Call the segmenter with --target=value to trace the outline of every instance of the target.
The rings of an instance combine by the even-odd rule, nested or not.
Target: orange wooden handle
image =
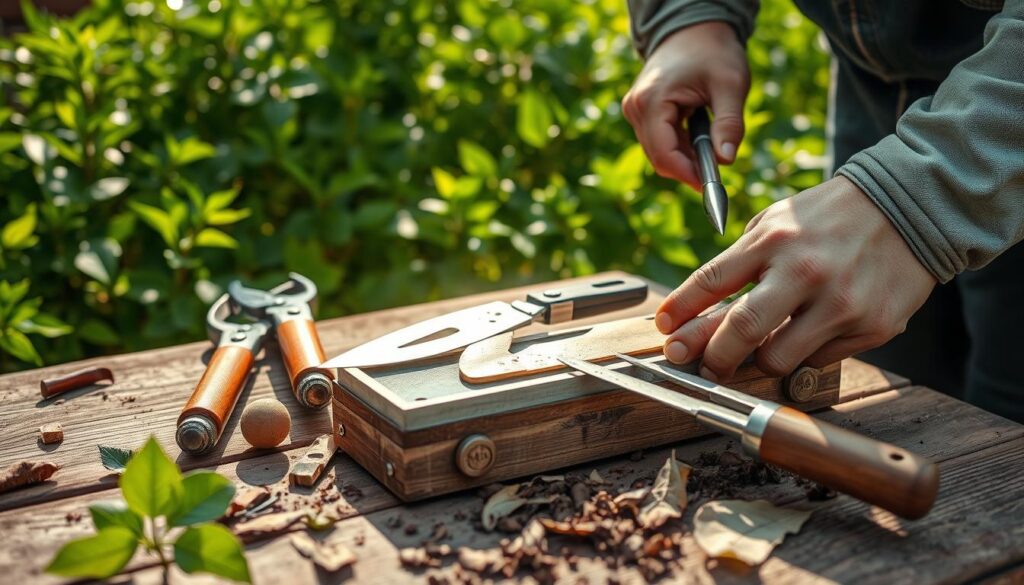
[[[99,381],[107,380],[114,383],[114,376],[110,369],[103,367],[95,367],[76,371],[57,378],[42,380],[40,382],[40,390],[42,397],[48,398],[67,391],[84,387],[95,383]]]
[[[178,418],[179,425],[186,417],[196,414],[204,415],[217,426],[218,431],[222,431],[236,404],[252,367],[254,359],[252,352],[244,347],[234,346],[224,346],[216,348],[205,371],[190,398]]]
[[[319,370],[318,366],[325,361],[325,355],[312,319],[293,319],[277,325],[277,335],[279,344],[292,387],[295,388],[300,376],[311,369]]]
[[[906,450],[887,443],[881,442],[816,419],[789,407],[781,407],[770,418],[761,439],[760,453],[762,460],[909,519],[920,519],[930,510],[936,497],[939,483],[938,468],[934,463]]]

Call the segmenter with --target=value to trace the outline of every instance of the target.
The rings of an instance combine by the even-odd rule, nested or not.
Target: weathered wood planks
[[[838,406],[820,417],[944,462],[950,462],[1024,437],[1024,427],[923,388],[913,387],[880,394]],[[458,510],[471,515],[478,514],[482,503],[472,491],[412,506],[403,506],[347,457],[339,454],[331,467],[334,476],[360,487],[363,497],[350,502],[358,514],[339,523],[328,539],[349,543],[360,557],[352,571],[355,577],[379,583],[413,576],[398,566],[397,549],[420,544],[436,522],[445,522],[456,545],[491,546],[503,535],[476,533],[468,523],[451,520]],[[39,577],[37,572],[64,540],[88,533],[88,519],[69,526],[64,515],[84,512],[88,502],[114,494],[108,491],[0,513],[0,531],[6,534],[8,546],[0,550],[0,572]],[[266,582],[292,575],[295,583],[316,582],[316,574],[307,560],[296,555],[285,538],[251,546],[250,563],[259,580]],[[286,481],[288,461],[281,453],[221,466],[217,469],[235,479],[251,482]],[[642,461],[633,463],[615,459],[578,468],[586,473],[595,466],[605,478],[625,484],[638,476],[653,474],[670,452],[668,448],[649,452]],[[944,478],[937,509],[921,523],[903,523],[911,528],[911,536],[917,538],[919,524],[935,522],[939,526],[946,526],[955,520],[935,518],[970,502],[949,503],[970,494],[949,490]],[[743,495],[784,502],[802,500],[802,490],[788,483],[747,489]],[[723,449],[729,440],[722,437],[685,443],[676,447],[679,459],[694,461],[701,451]],[[871,509],[845,497],[835,503],[856,508],[854,512],[837,513],[844,522],[876,526],[866,518]],[[792,547],[807,546],[812,552],[826,536],[807,531],[780,548],[780,554]],[[581,577],[595,570],[591,582],[603,582],[605,574],[595,566],[588,570],[584,562]],[[852,550],[871,549],[872,538],[854,543]],[[418,525],[418,534],[406,535],[403,528],[410,523]],[[706,570],[699,564],[686,569],[697,575]],[[361,534],[367,540],[363,546],[354,546],[354,539]],[[1015,472],[1020,483],[1024,467],[1017,461]],[[388,525],[394,516],[403,518],[396,528]],[[891,515],[878,513],[885,522],[897,522]],[[837,528],[816,527],[831,536]],[[1015,497],[1024,494],[1024,487],[1019,487]],[[149,572],[137,575],[145,582]],[[912,540],[901,546],[915,547]],[[28,568],[21,559],[32,560]],[[941,464],[945,475],[948,463]],[[301,451],[290,453],[296,459]],[[694,548],[693,555],[702,558]]]

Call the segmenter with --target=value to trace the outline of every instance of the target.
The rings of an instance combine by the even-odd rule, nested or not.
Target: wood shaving
[[[342,543],[328,543],[314,539],[306,531],[291,535],[290,540],[292,545],[301,555],[313,561],[316,565],[329,573],[333,573],[353,564],[357,561],[356,555]]]

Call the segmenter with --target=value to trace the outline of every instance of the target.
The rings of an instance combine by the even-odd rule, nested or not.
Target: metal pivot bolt
[[[817,369],[805,366],[800,368],[795,371],[785,380],[784,389],[786,397],[795,402],[806,402],[812,399],[818,390],[819,382],[819,372]]]
[[[319,372],[310,372],[299,380],[296,389],[296,394],[300,402],[305,406],[316,409],[325,407],[331,400],[331,385],[332,380],[324,374]]]
[[[469,477],[480,477],[489,471],[494,465],[496,458],[496,450],[494,442],[484,434],[473,434],[462,440],[456,451],[456,465],[461,472]]]

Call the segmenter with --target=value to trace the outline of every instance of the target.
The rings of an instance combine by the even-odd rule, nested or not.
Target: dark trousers
[[[910,378],[914,383],[931,387],[1013,420],[1024,423],[1024,289],[1024,242],[1015,246],[981,269],[962,273],[949,283],[936,287],[927,302],[910,320],[906,331],[883,346],[856,356],[865,361]],[[834,138],[832,144],[836,169],[857,152],[872,145],[895,130],[897,119],[915,99],[933,94],[938,84],[929,80],[886,83],[837,54],[832,107]]]

